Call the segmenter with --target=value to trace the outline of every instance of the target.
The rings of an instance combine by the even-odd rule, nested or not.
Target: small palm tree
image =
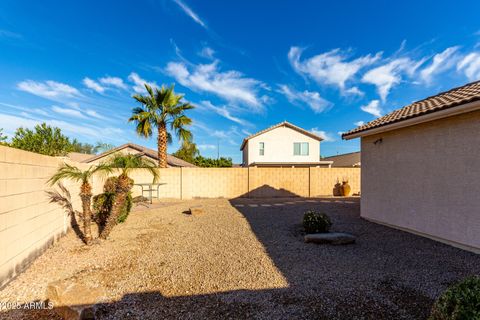
[[[91,208],[92,188],[90,182],[90,180],[94,174],[101,173],[107,173],[112,171],[111,167],[103,165],[91,166],[86,170],[82,170],[75,166],[66,163],[61,165],[55,174],[49,179],[48,184],[53,185],[62,180],[69,180],[81,183],[79,194],[82,202],[82,210],[83,230],[84,240],[87,245],[91,244],[92,237],[91,228]]]
[[[149,85],[145,84],[148,95],[134,95],[133,98],[142,104],[142,107],[137,107],[133,109],[133,114],[128,121],[136,123],[136,131],[138,135],[148,138],[152,135],[153,127],[157,128],[157,138],[158,156],[159,160],[158,165],[161,168],[167,168],[167,144],[171,143],[172,135],[168,131],[168,127],[175,133],[180,140],[189,142],[192,138],[192,133],[185,128],[193,121],[183,113],[187,110],[195,108],[188,102],[182,102],[183,95],[175,95],[173,85],[169,88],[162,86],[162,88],[153,90]]]
[[[159,174],[155,163],[149,159],[143,158],[140,156],[129,154],[130,155],[116,154],[105,163],[103,165],[107,166],[112,169],[120,169],[120,174],[118,177],[117,184],[115,188],[115,196],[111,211],[108,217],[104,227],[100,233],[100,238],[106,239],[117,222],[122,209],[125,204],[126,199],[133,186],[133,181],[129,176],[130,172],[135,169],[141,169],[146,170],[152,174],[154,184],[159,178]]]

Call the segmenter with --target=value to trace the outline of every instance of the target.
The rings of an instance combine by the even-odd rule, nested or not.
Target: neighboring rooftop
[[[294,125],[286,121],[279,123],[268,128],[258,132],[249,136],[244,139],[240,148],[240,150],[243,150],[248,140],[265,133],[280,127],[286,127],[290,128],[310,137],[319,141],[320,141],[324,140],[320,136],[313,134],[313,133]]]
[[[127,143],[122,145],[95,156],[89,158],[81,162],[89,163],[96,160],[100,159],[114,153],[126,148],[130,148],[138,151],[139,153],[151,158],[154,160],[158,161],[158,155],[157,151],[149,148],[132,143]],[[195,165],[173,156],[167,153],[167,164],[172,167],[196,167]]]
[[[444,110],[465,104],[466,103],[480,100],[480,81],[476,81],[438,94],[413,103],[367,123],[343,134],[342,133],[342,138],[350,139],[352,135],[358,136],[356,134],[376,128],[403,121],[424,115]]]
[[[332,167],[360,167],[361,165],[361,153],[359,152],[351,152],[353,153],[340,154],[335,156],[331,156],[323,158],[322,160],[329,161],[333,161]]]

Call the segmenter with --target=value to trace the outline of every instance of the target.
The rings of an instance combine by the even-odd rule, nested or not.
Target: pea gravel
[[[434,299],[450,284],[468,275],[480,273],[480,256],[414,235],[365,221],[359,217],[359,198],[330,198],[312,199],[285,199],[212,199],[181,201],[164,201],[150,209],[139,207],[128,217],[127,222],[116,227],[108,240],[86,248],[71,232],[50,248],[23,273],[0,291],[0,302],[11,301],[21,302],[44,301],[47,283],[63,279],[71,279],[92,287],[100,286],[106,288],[107,296],[96,308],[96,318],[102,319],[426,319]],[[304,244],[301,223],[303,211],[314,209],[329,214],[333,223],[332,231],[347,232],[356,236],[356,244],[341,246]],[[9,310],[0,313],[0,319],[59,319],[53,310]],[[191,207],[201,205],[206,213],[198,217],[182,213]]]

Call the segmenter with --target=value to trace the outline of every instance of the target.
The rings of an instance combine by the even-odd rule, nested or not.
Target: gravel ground
[[[125,223],[116,227],[108,240],[86,248],[71,232],[38,258],[27,271],[20,275],[0,292],[0,301],[25,302],[44,300],[46,287],[50,281],[73,278],[91,287],[101,286],[107,289],[106,301],[97,307],[96,314],[99,319],[327,319],[425,319],[435,298],[451,283],[470,274],[480,274],[480,256],[420,237],[359,219],[359,200],[354,198],[337,200],[333,198],[311,199],[215,199],[165,202],[149,210],[135,210]],[[333,222],[333,231],[349,232],[357,237],[357,244],[342,246],[304,244],[300,221],[306,209],[315,209],[329,214]],[[17,310],[0,313],[0,319],[55,319],[55,313],[50,310],[33,311]],[[200,216],[192,216],[181,213],[193,205],[202,205],[206,213]]]

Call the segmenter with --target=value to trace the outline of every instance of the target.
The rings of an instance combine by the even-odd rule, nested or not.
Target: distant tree
[[[115,145],[99,141],[98,141],[94,147],[93,148],[92,153],[98,154],[101,153],[108,151],[116,147],[115,146]]]
[[[75,152],[87,154],[92,154],[96,153],[94,151],[95,147],[93,145],[86,143],[84,143],[78,142],[75,138],[72,142],[72,146],[73,150],[71,151]]]
[[[169,130],[173,131],[181,141],[191,141],[192,135],[187,126],[191,124],[192,120],[185,115],[185,111],[194,108],[190,103],[182,101],[184,95],[176,95],[174,92],[174,86],[168,87],[161,86],[163,88],[153,90],[149,85],[145,84],[148,95],[134,95],[133,98],[143,106],[132,109],[133,114],[128,121],[136,123],[136,131],[138,135],[148,138],[152,136],[153,127],[157,129],[157,149],[159,161],[157,165],[161,168],[167,168],[167,144],[171,142],[172,136]]]
[[[195,157],[199,156],[200,154],[198,149],[195,143],[187,141],[184,141],[181,146],[173,155],[176,157],[193,164],[195,160]]]
[[[219,159],[206,158],[200,155],[196,157],[195,156],[194,163],[195,165],[201,167],[232,167],[233,163],[231,158],[220,157]]]
[[[3,134],[3,128],[0,128],[0,145],[5,145],[7,144],[6,141],[8,137],[7,136]]]
[[[63,135],[60,128],[48,126],[45,122],[35,126],[34,130],[21,127],[17,129],[12,140],[10,145],[13,147],[46,155],[53,156],[62,156],[74,150],[72,143],[67,136]]]

